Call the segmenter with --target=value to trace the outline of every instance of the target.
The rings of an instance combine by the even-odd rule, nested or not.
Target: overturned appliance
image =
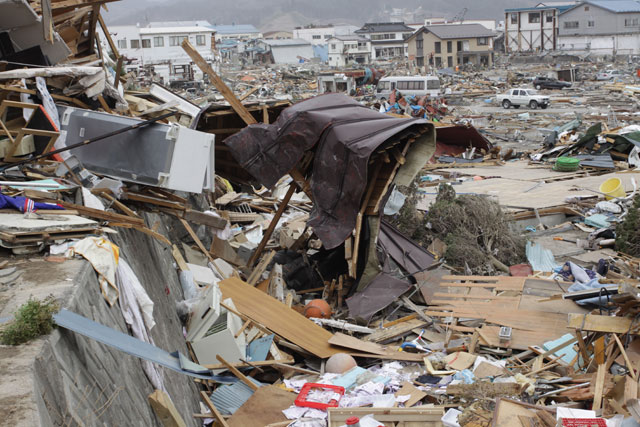
[[[154,123],[148,126],[105,139],[95,144],[83,146],[70,150],[88,170],[126,181],[174,190],[200,193],[204,189],[214,189],[214,135],[197,131],[175,124]],[[143,122],[139,119],[70,107],[59,108],[62,134],[56,143],[56,149]]]

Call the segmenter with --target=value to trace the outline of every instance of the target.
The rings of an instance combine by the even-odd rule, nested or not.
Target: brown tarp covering
[[[390,224],[383,220],[381,223],[380,232],[378,238],[378,244],[382,251],[383,256],[389,256],[400,266],[405,270],[406,274],[411,275],[425,270],[433,264],[435,258],[429,252],[412,240],[408,238]],[[387,261],[382,264],[387,266]]]
[[[412,286],[408,281],[399,279],[386,273],[382,272],[372,280],[364,291],[355,294],[346,300],[349,311],[349,317],[355,319],[359,322],[367,324],[374,314],[388,306],[395,300],[409,290]]]
[[[327,94],[298,103],[284,110],[274,124],[259,124],[251,125],[225,140],[234,158],[263,185],[270,188],[283,176],[298,164],[307,150],[315,149],[311,182],[314,206],[309,223],[326,248],[331,249],[341,245],[354,228],[361,200],[367,184],[367,168],[369,158],[376,148],[388,140],[399,137],[399,133],[419,136],[418,130],[432,129],[433,124],[423,119],[395,118],[367,108],[347,96],[340,94]],[[434,143],[428,156],[424,161],[428,159],[436,148]],[[433,132],[428,135],[433,139]]]

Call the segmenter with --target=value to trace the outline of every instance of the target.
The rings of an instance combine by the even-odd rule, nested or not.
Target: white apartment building
[[[300,27],[293,30],[293,39],[300,39],[305,40],[314,45],[326,45],[329,39],[336,36],[352,36],[359,27],[351,25],[332,25],[330,26],[315,26],[306,28]]]
[[[209,62],[213,61],[212,40],[215,30],[205,26],[166,26],[167,23],[162,23],[156,27],[140,27],[135,25],[123,26],[113,26],[109,27],[110,34],[120,54],[136,61],[126,66],[126,71],[135,70],[144,65],[154,65],[154,70],[166,82],[176,79],[182,79],[192,75],[197,81],[203,78],[202,72],[196,67],[191,67],[191,59],[181,47],[182,40],[186,39],[193,45],[203,58]]]
[[[408,26],[403,23],[365,23],[363,27],[355,32],[357,34],[371,40],[371,60],[385,60],[393,58],[408,57],[408,48],[406,40],[414,32],[413,28]]]
[[[368,64],[371,60],[371,41],[363,37],[352,35],[354,36],[339,36],[333,37],[328,40],[328,65],[335,67],[344,67],[352,63],[363,64]]]

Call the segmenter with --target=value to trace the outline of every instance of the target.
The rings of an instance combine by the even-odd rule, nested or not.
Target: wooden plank
[[[51,0],[40,0],[41,6],[41,11],[43,30],[43,35],[45,40],[54,43],[53,32],[53,20],[51,4]]]
[[[231,298],[236,306],[237,311],[259,324],[260,324],[292,343],[297,345],[318,357],[324,358],[328,357],[340,351],[328,343],[329,339],[333,336],[330,332],[324,329],[294,310],[289,308],[281,302],[237,278],[230,278],[220,282],[219,285],[224,298]]]
[[[333,335],[329,340],[330,344],[335,346],[342,347],[357,351],[360,353],[369,353],[373,355],[385,356],[395,358],[398,360],[411,361],[415,361],[419,362],[423,360],[424,355],[420,354],[403,352],[399,352],[397,346],[384,346],[376,343],[364,341],[354,337],[338,332]]]
[[[188,221],[198,224],[205,225],[209,227],[221,230],[225,229],[229,222],[226,219],[207,214],[203,212],[198,211],[187,208],[183,214],[183,218]]]
[[[252,286],[255,286],[265,270],[274,257],[277,251],[271,250],[267,255],[262,258],[258,264],[253,270],[247,280],[247,283]]]
[[[114,55],[118,60],[121,64],[120,60],[121,56],[118,51],[115,44],[112,39],[107,26],[106,25],[100,13],[98,16],[98,21],[107,39],[107,41]],[[116,74],[116,81],[118,81],[119,74]],[[117,89],[117,82],[115,86]]]
[[[229,425],[226,421],[225,419],[215,406],[205,391],[201,391],[201,396],[207,406],[211,411],[213,415],[217,420],[223,427],[229,427]]]
[[[236,368],[262,367],[265,366],[272,366],[283,367],[296,362],[292,359],[280,359],[278,360],[255,361],[250,363],[244,362],[237,362],[233,363],[227,362],[227,364]],[[227,365],[219,364],[214,364],[202,365],[206,368],[212,370],[225,369]]]
[[[605,332],[617,334],[627,334],[625,333],[639,334],[638,326],[632,327],[633,319],[625,317],[614,317],[602,315],[580,314],[570,313],[568,316],[568,326],[579,330],[595,332]]]
[[[627,367],[634,381],[638,382],[638,377],[635,371],[635,367],[634,366],[629,359],[627,354],[620,340],[617,335],[618,334],[613,334],[613,336],[624,359]]]
[[[135,201],[152,204],[155,205],[183,211],[187,209],[184,205],[180,203],[149,196],[133,192],[125,191],[123,195],[125,199]]]
[[[338,427],[344,425],[347,419],[354,416],[360,418],[369,414],[373,415],[376,420],[385,425],[397,425],[409,427],[410,426],[440,427],[442,425],[440,420],[444,414],[445,407],[417,408],[364,408],[330,408],[327,410],[328,414],[328,427]]]
[[[264,249],[270,238],[279,220],[287,207],[289,202],[295,191],[297,185],[295,183],[291,183],[287,192],[278,209],[270,223],[261,240],[258,246],[247,263],[249,267],[253,266]]]
[[[189,224],[183,219],[182,218],[178,218],[179,220],[187,231],[196,244],[200,250],[209,260],[213,262],[213,258],[209,252],[206,249],[203,244]]]
[[[597,411],[602,408],[602,402],[604,389],[604,385],[606,370],[606,366],[603,364],[598,365],[595,383],[595,387],[593,403],[592,410]]]
[[[61,200],[51,199],[43,199],[43,201],[48,203],[59,204],[66,208],[75,210],[84,216],[91,218],[95,218],[111,222],[126,223],[133,225],[144,227],[145,225],[144,220],[140,218],[137,219],[129,216],[86,207],[81,205],[78,205]]]
[[[421,328],[428,323],[422,319],[410,319],[404,322],[399,323],[390,327],[377,330],[371,334],[365,337],[365,341],[376,342],[383,342],[402,335],[412,331],[412,329]]]
[[[405,408],[410,408],[427,396],[428,394],[419,389],[409,382],[404,382],[399,390],[395,393],[396,397],[409,395],[411,397],[404,404]]]
[[[209,80],[223,96],[233,109],[243,120],[247,125],[256,124],[257,120],[251,115],[229,87],[224,82],[214,71],[211,67],[191,44],[186,38],[182,43],[182,47],[200,69],[205,73],[209,75]]]
[[[259,386],[250,380],[235,367],[228,363],[220,354],[216,355],[216,359],[228,370],[241,381],[250,388],[255,391],[258,390]]]
[[[164,427],[186,427],[186,424],[175,407],[167,393],[161,390],[156,390],[148,396],[148,400],[156,415]]]

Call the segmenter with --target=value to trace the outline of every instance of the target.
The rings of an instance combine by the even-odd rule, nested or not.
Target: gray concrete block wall
[[[35,392],[42,425],[123,426],[147,426],[160,425],[146,398],[154,389],[145,374],[140,360],[99,343],[66,330],[54,330],[34,362]],[[119,228],[118,235],[109,236],[120,248],[122,257],[127,260],[154,302],[154,317],[156,324],[151,334],[157,346],[171,352],[177,350],[188,355],[180,321],[175,310],[175,302],[182,299],[182,292],[169,248],[141,232]],[[110,307],[101,295],[95,271],[88,262],[74,280],[76,285],[71,298],[64,306],[70,310],[110,327],[127,333],[127,328],[118,305]],[[167,391],[187,424],[193,426],[201,424],[192,418],[192,413],[199,412],[198,388],[191,378],[160,367]],[[164,218],[155,214],[147,214],[147,224],[161,223],[158,232],[167,235]]]

